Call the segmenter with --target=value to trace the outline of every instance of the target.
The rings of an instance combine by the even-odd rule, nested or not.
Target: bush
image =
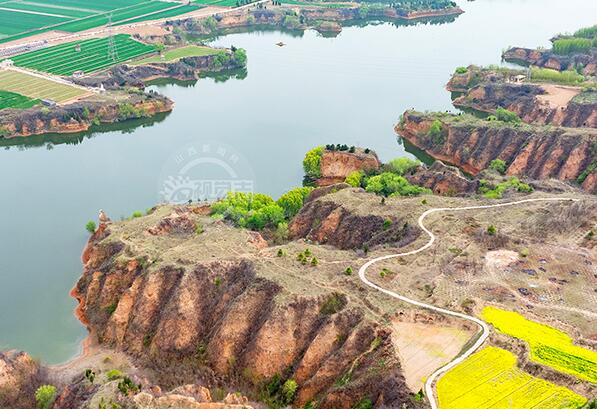
[[[501,174],[503,174],[506,172],[507,166],[506,162],[500,159],[495,159],[490,162],[489,168]]]
[[[468,69],[465,67],[460,66],[462,67],[457,67],[455,71],[458,74],[464,74],[468,72]]]
[[[388,163],[386,167],[387,167],[388,171],[395,173],[402,176],[413,171],[418,168],[422,164],[419,161],[404,157],[400,157],[392,160]]]
[[[110,381],[124,377],[125,375],[122,371],[115,369],[109,370],[106,374],[107,379]]]
[[[433,121],[433,122],[429,129],[427,136],[432,140],[434,144],[439,144],[443,143],[444,138],[443,131],[443,126],[441,121],[437,119]]]
[[[348,267],[344,270],[344,274],[347,275],[352,275],[353,271],[352,267],[348,266],[350,267]]]
[[[92,234],[95,233],[97,227],[95,222],[93,221],[88,221],[85,227],[88,232]]]
[[[590,27],[582,28],[576,31],[573,36],[579,38],[587,38],[592,39],[596,37],[597,37],[597,24]]]
[[[284,194],[278,199],[276,203],[283,209],[286,218],[291,218],[295,216],[300,210],[303,207],[305,199],[306,199],[313,189],[312,187],[303,187],[299,188],[296,188],[289,191]]]
[[[132,217],[135,218],[139,218],[143,216],[143,213],[140,211],[135,211],[132,213]]]
[[[519,192],[524,193],[529,193],[533,191],[533,188],[529,185],[520,181],[517,177],[513,177],[508,180],[500,183],[493,187],[484,179],[480,180],[480,186],[479,191],[487,198],[494,199],[498,199],[502,198],[505,192],[510,189],[514,189]]]
[[[553,46],[553,52],[560,55],[565,55],[579,53],[587,53],[591,49],[592,45],[592,39],[578,38],[573,37],[571,38],[564,38],[554,41]]]
[[[286,222],[279,222],[277,226],[275,234],[275,241],[279,243],[283,242],[287,240],[289,236],[289,232],[288,225]]]
[[[313,257],[311,261],[311,265],[313,266],[317,266],[318,264],[319,263],[317,258],[315,257]]]
[[[241,48],[237,49],[233,52],[234,58],[239,65],[242,66],[246,66],[247,59],[247,55],[245,50]]]
[[[284,400],[287,405],[293,402],[294,400],[298,385],[295,380],[289,379],[283,385],[282,389],[282,393]]]
[[[372,177],[367,180],[366,191],[385,196],[413,196],[425,193],[431,193],[430,190],[422,187],[410,184],[406,178],[389,172],[385,172],[383,173]]]
[[[495,235],[497,232],[497,230],[495,226],[493,225],[489,225],[487,228],[487,233],[491,236]]]
[[[353,171],[346,177],[345,182],[346,183],[354,187],[361,187],[362,185],[364,173],[361,171]]]
[[[307,152],[303,161],[303,168],[307,176],[313,179],[317,179],[321,177],[321,158],[323,154],[323,147],[319,146]]]
[[[319,312],[323,315],[331,315],[336,313],[342,310],[347,303],[346,296],[338,293],[334,293],[330,295],[322,305]]]
[[[54,399],[56,395],[56,387],[52,385],[42,385],[36,390],[35,394],[35,398],[39,409],[50,409],[53,403]]]
[[[212,205],[212,215],[220,216],[231,221],[237,226],[244,227],[255,230],[261,230],[266,227],[278,226],[280,222],[284,221],[284,209],[274,202],[271,197],[263,194],[239,192],[228,192],[226,198]]]
[[[496,118],[500,121],[510,123],[519,123],[522,121],[521,120],[517,114],[501,107],[496,108]]]

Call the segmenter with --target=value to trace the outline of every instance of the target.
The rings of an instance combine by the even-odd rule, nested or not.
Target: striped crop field
[[[568,389],[534,377],[524,372],[517,367],[517,357],[510,352],[496,347],[488,347],[472,355],[463,362],[446,373],[437,383],[437,391],[440,409],[579,409],[588,401],[584,398]]]
[[[0,3],[0,43],[15,40],[50,31],[57,31],[76,32],[107,25],[111,19],[113,25],[118,25],[150,20],[174,17],[183,14],[202,8],[202,6],[183,2],[152,0],[48,0],[5,0]]]
[[[5,91],[0,90],[0,110],[7,108],[24,109],[32,107],[40,103],[40,100],[27,97],[16,93]]]
[[[527,342],[530,347],[530,357],[532,361],[551,367],[559,371],[573,375],[580,379],[597,383],[597,353],[585,348],[574,345],[572,339],[566,333],[549,326],[529,320],[517,313],[492,307],[485,307],[482,312],[481,317],[486,321],[494,326],[498,331]]]
[[[86,74],[101,70],[120,63],[154,52],[156,47],[139,42],[124,34],[114,36],[116,54],[115,59],[110,58],[109,47],[109,38],[92,39],[88,40],[67,43],[46,48],[19,55],[11,58],[15,65],[21,67],[62,76],[69,76],[78,71],[82,71]]]
[[[60,103],[79,98],[90,94],[83,89],[59,83],[32,75],[10,70],[0,70],[0,90],[16,93],[34,99],[45,99],[54,101]]]

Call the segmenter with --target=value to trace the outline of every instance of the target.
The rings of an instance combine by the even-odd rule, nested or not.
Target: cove
[[[301,159],[311,147],[332,142],[374,148],[384,161],[407,153],[392,129],[403,111],[412,107],[423,110],[455,110],[444,86],[455,67],[471,64],[499,64],[501,51],[510,45],[547,46],[547,39],[554,34],[593,24],[597,5],[583,0],[563,2],[554,0],[481,0],[458,2],[466,13],[447,24],[396,25],[388,22],[345,28],[337,38],[327,38],[309,30],[301,35],[269,31],[230,34],[213,40],[214,45],[244,47],[249,57],[247,73],[224,81],[220,78],[204,78],[194,84],[162,84],[151,88],[175,100],[174,112],[154,119],[99,129],[83,135],[36,137],[31,139],[0,141],[0,170],[3,182],[0,199],[0,348],[20,348],[49,363],[63,362],[77,353],[86,331],[72,314],[76,303],[67,295],[81,273],[80,255],[86,240],[85,222],[96,217],[100,207],[114,219],[130,216],[133,211],[142,211],[161,200],[161,183],[180,151],[189,146],[224,147],[239,157],[238,173],[254,182],[254,190],[277,196],[302,182]],[[284,47],[274,45],[282,40]]]

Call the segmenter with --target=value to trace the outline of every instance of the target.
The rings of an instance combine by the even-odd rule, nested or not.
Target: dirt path
[[[419,217],[418,222],[419,227],[429,236],[429,241],[422,246],[414,250],[402,253],[392,254],[375,258],[364,264],[359,270],[359,278],[367,285],[394,298],[413,305],[451,316],[464,319],[472,322],[478,325],[481,331],[473,344],[465,351],[460,355],[445,365],[439,368],[428,377],[425,383],[425,393],[428,399],[432,409],[438,409],[438,405],[434,396],[433,387],[434,383],[443,374],[463,361],[481,347],[489,335],[489,327],[487,323],[473,316],[439,307],[414,300],[381,287],[373,283],[367,279],[366,274],[368,268],[377,262],[389,259],[417,254],[431,247],[435,241],[436,237],[423,223],[426,217],[431,214],[439,212],[462,211],[485,209],[511,206],[535,202],[578,201],[578,199],[566,198],[537,198],[497,204],[451,208],[433,208],[426,211]]]
[[[536,96],[538,100],[548,103],[550,107],[556,109],[562,107],[566,107],[572,98],[573,98],[580,93],[582,89],[578,87],[567,86],[551,84],[540,84],[541,88],[547,93],[545,94]]]

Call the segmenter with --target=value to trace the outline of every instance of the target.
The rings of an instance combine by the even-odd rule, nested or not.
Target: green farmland
[[[38,104],[40,100],[27,97],[16,93],[5,91],[0,90],[0,110],[7,108],[26,109]]]
[[[155,47],[134,40],[128,35],[121,34],[113,37],[117,54],[115,61],[109,57],[109,38],[93,39],[67,43],[34,51],[16,56],[11,58],[16,66],[54,74],[62,76],[69,76],[78,71],[82,71],[87,74],[118,64],[155,51]]]
[[[111,19],[113,25],[118,25],[178,16],[202,8],[198,5],[189,5],[182,2],[171,2],[155,0],[92,0],[88,1],[78,0],[10,0],[1,2],[2,8],[0,12],[0,43],[19,39],[49,31],[77,32],[101,26],[107,25]]]
[[[186,57],[196,57],[200,56],[213,55],[217,54],[219,50],[209,47],[190,45],[165,51],[161,56],[153,56],[135,62],[136,65],[165,62],[174,62]]]
[[[88,95],[90,93],[83,89],[65,84],[61,84],[47,79],[11,70],[2,70],[0,73],[0,90],[16,93],[34,99],[43,99],[52,100],[58,103],[61,103]]]

